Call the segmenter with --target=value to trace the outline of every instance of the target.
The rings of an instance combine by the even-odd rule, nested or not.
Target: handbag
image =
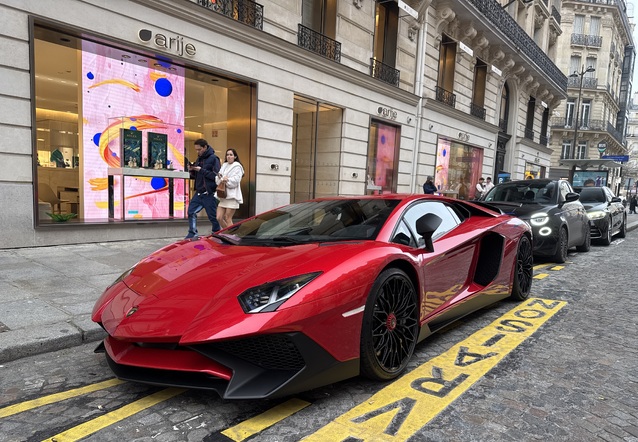
[[[227,196],[226,187],[226,183],[223,181],[217,185],[216,194],[218,198],[226,198]]]

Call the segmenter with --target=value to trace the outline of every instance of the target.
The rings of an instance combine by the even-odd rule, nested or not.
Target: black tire
[[[589,252],[591,248],[591,228],[589,222],[586,227],[587,227],[587,229],[585,233],[585,238],[582,244],[576,247],[577,251],[582,253],[585,252]]]
[[[533,274],[533,253],[531,241],[526,236],[522,236],[518,245],[517,254],[514,271],[514,276],[512,289],[510,297],[514,300],[521,301],[526,299],[530,296]]]
[[[553,261],[557,263],[563,263],[567,260],[568,244],[568,239],[567,230],[563,227],[560,228],[559,236],[557,242],[557,248],[556,252],[553,257]]]
[[[417,293],[409,277],[399,269],[391,268],[382,272],[375,281],[367,300],[362,324],[360,356],[361,374],[374,380],[388,380],[396,378],[404,371],[413,353],[418,336],[419,328],[419,310],[417,306]]]
[[[602,245],[608,246],[611,244],[612,240],[612,223],[611,218],[610,218],[607,223],[606,235],[605,237],[601,237],[601,241],[600,239]]]
[[[626,215],[623,215],[623,219],[619,233],[617,235],[618,238],[624,238],[626,237],[627,219]]]

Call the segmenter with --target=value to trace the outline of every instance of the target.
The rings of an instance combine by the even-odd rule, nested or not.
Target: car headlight
[[[598,210],[596,211],[588,212],[587,215],[590,220],[595,220],[604,218],[606,215],[607,214],[603,211]]]
[[[530,222],[533,226],[541,226],[545,224],[549,221],[549,217],[547,213],[536,213],[531,215]]]
[[[111,287],[118,283],[122,281],[131,274],[134,270],[136,266],[134,265],[120,275],[114,282],[109,285],[109,287]]]
[[[248,313],[270,312],[274,311],[282,304],[315,278],[322,272],[314,272],[264,284],[247,290],[237,297],[243,310]]]

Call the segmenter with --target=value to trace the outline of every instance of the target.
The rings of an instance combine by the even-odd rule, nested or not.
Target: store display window
[[[476,185],[481,175],[483,160],[483,150],[481,149],[444,139],[439,139],[437,147],[437,156],[435,170],[435,184],[440,194],[466,200],[471,200],[476,198]]]
[[[378,193],[395,193],[397,190],[398,162],[400,145],[400,127],[383,123],[372,119],[370,127],[367,166],[367,182],[366,187],[367,193],[377,194]]]

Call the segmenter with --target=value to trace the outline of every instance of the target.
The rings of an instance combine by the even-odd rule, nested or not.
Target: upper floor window
[[[335,39],[336,35],[337,0],[302,0],[302,23],[303,25],[332,39]]]
[[[454,79],[456,60],[457,42],[443,33],[439,53],[439,60],[437,85],[441,88],[450,93],[452,93],[454,88]]]
[[[563,140],[561,154],[561,159],[570,159],[571,151],[571,141],[567,140]]]
[[[374,59],[390,66],[394,67],[396,63],[397,35],[398,35],[398,21],[399,11],[398,4],[394,2],[376,2],[375,23],[375,28],[373,54]]]
[[[501,92],[501,99],[499,111],[499,127],[502,132],[507,132],[508,121],[509,109],[509,89],[507,83],[505,83]]]
[[[536,101],[535,97],[530,96],[528,103],[527,110],[527,114],[525,130],[525,137],[533,140],[534,133],[533,132],[535,115]]]
[[[485,118],[485,110],[484,105],[487,74],[487,64],[481,60],[477,59],[474,71],[473,94],[472,98],[471,111],[472,115],[476,116],[483,119]]]

